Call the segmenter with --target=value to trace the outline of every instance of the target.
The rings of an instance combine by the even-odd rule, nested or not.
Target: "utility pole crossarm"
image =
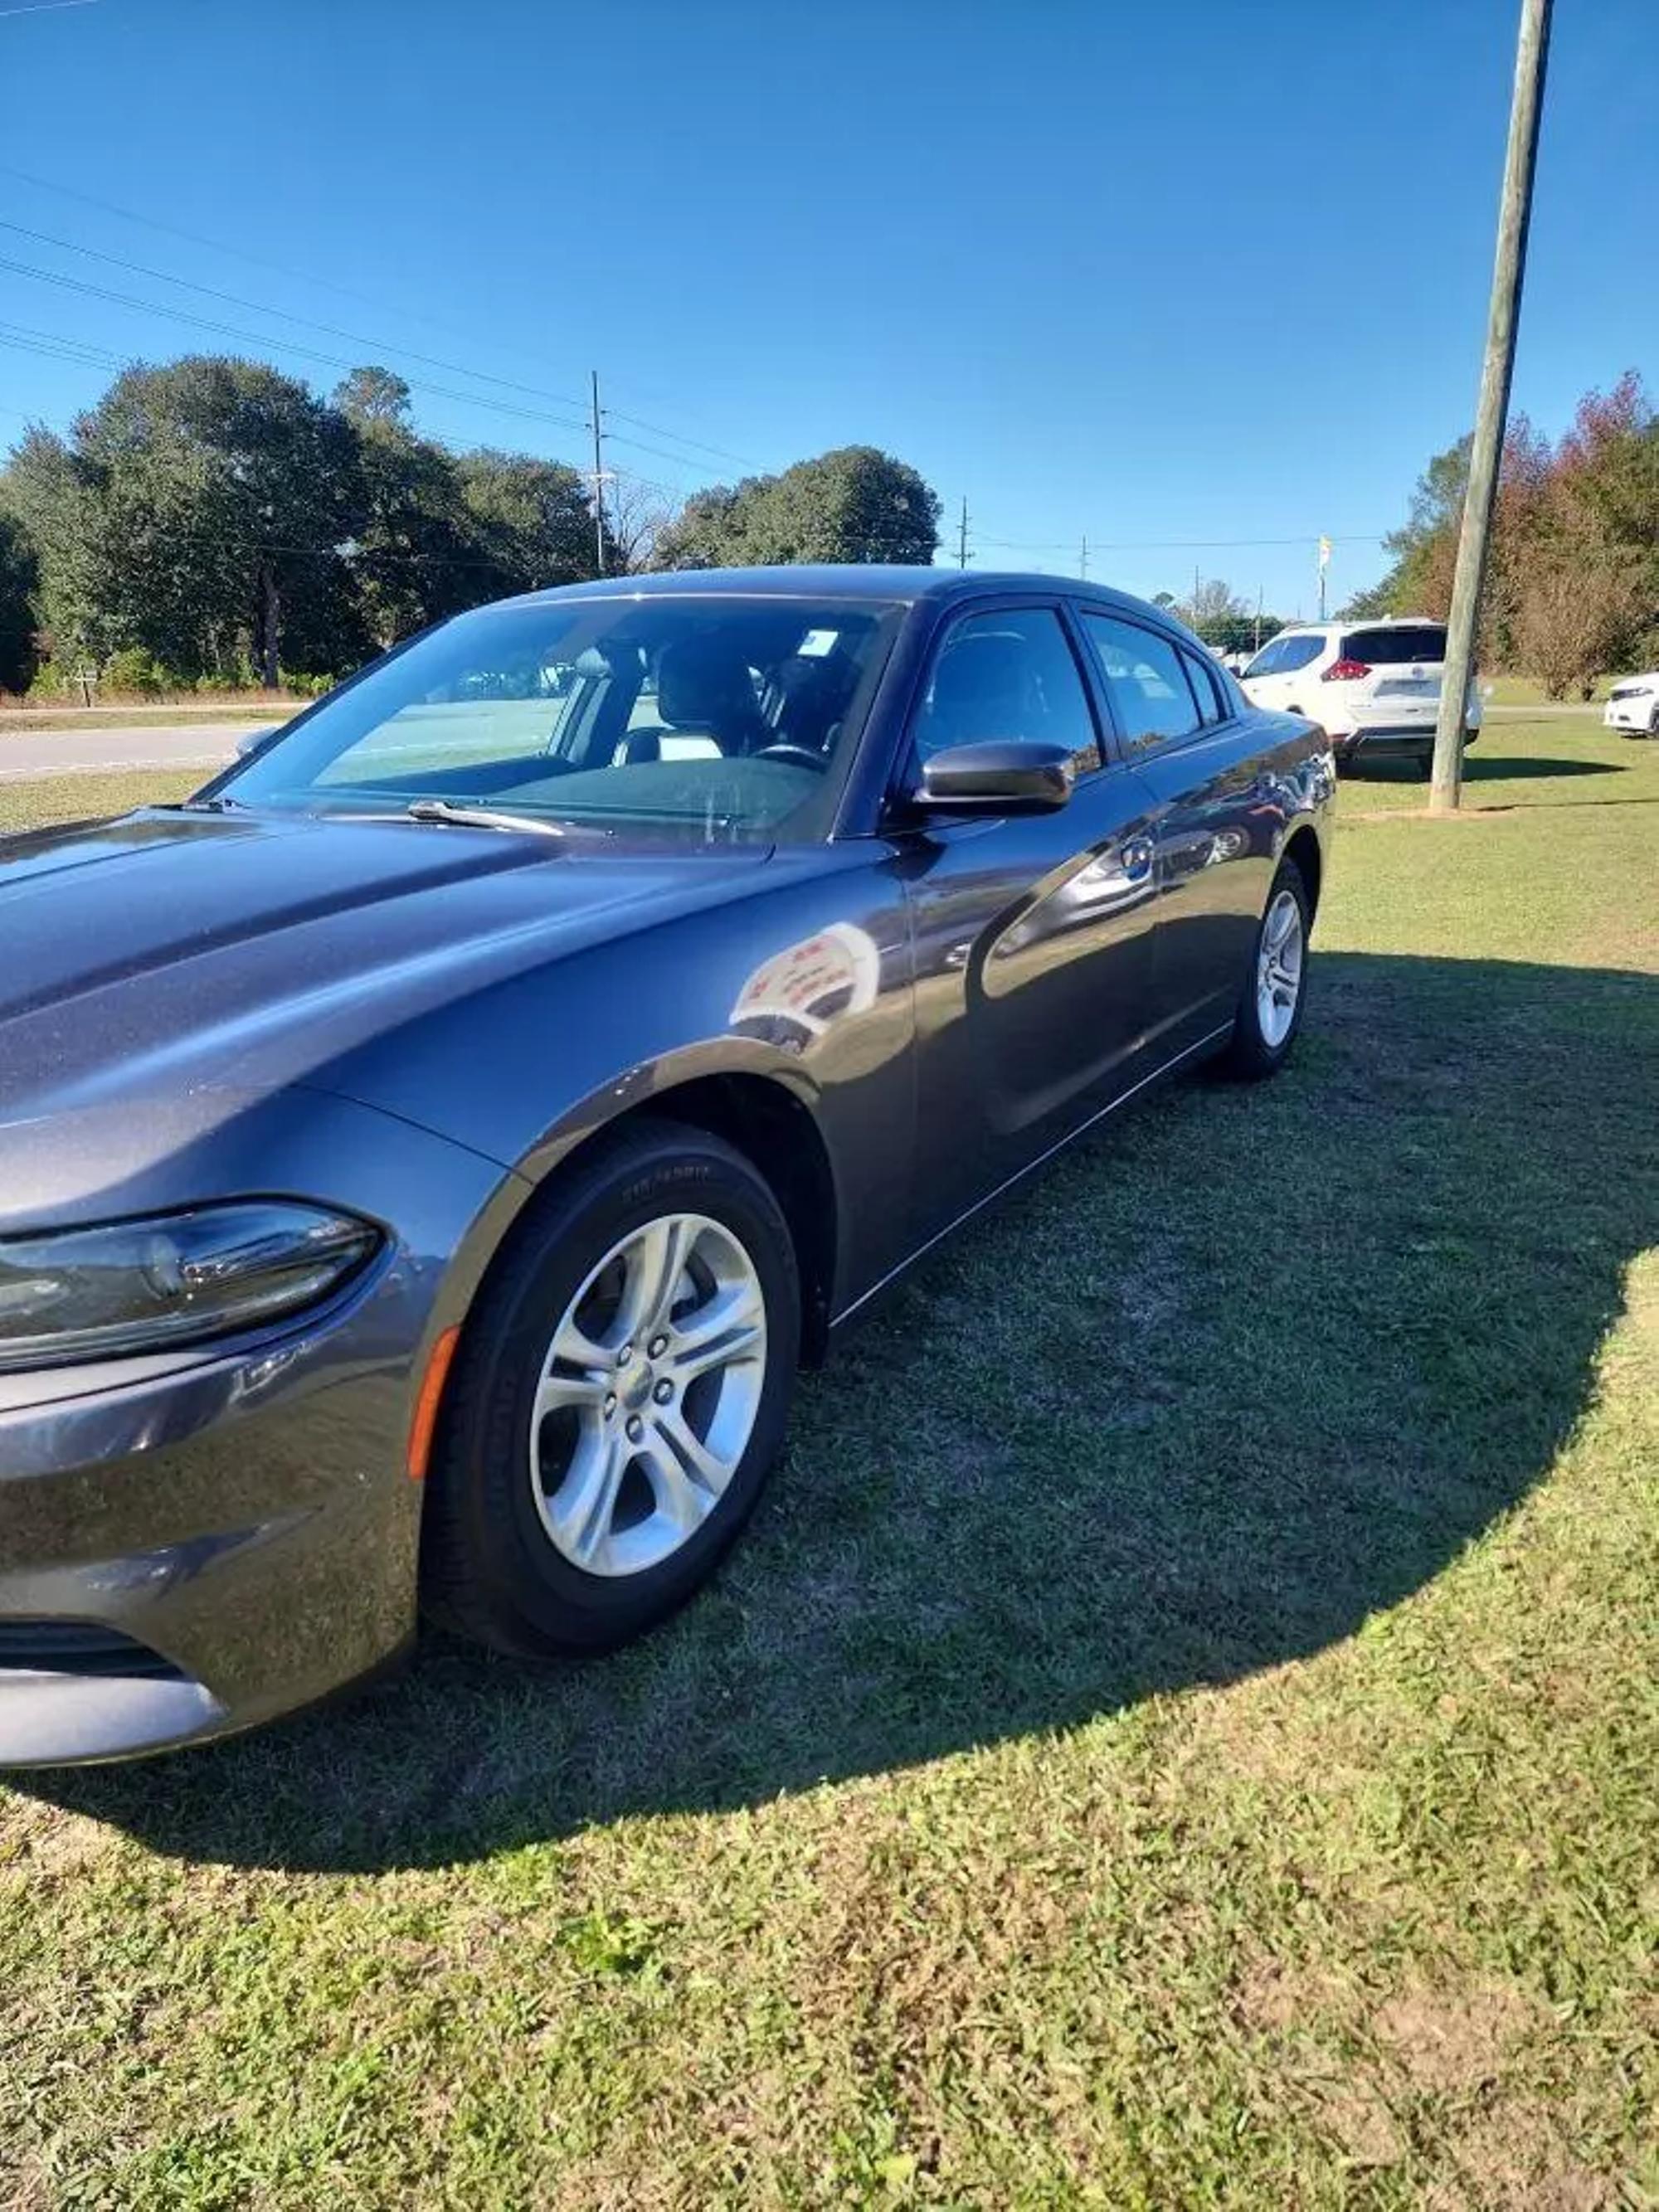
[[[1453,811],[1460,805],[1465,721],[1512,374],[1548,45],[1552,0],[1522,0],[1483,371],[1458,547],[1435,743],[1430,805],[1433,812]]]

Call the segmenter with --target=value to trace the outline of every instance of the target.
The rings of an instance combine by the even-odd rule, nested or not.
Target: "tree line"
[[[507,594],[635,569],[783,561],[931,561],[938,542],[939,501],[914,469],[872,447],[853,447],[691,496],[678,512],[649,489],[621,478],[596,515],[586,481],[566,464],[491,448],[454,452],[412,428],[408,385],[382,367],[354,369],[326,398],[266,365],[229,356],[195,356],[126,370],[64,436],[32,425],[0,473],[0,690],[70,692],[91,677],[118,690],[321,685],[438,619]]]
[[[1553,697],[1589,693],[1601,674],[1654,665],[1659,659],[1659,420],[1638,374],[1630,371],[1607,393],[1592,390],[1581,400],[1571,426],[1554,442],[1538,433],[1523,415],[1510,422],[1502,459],[1479,648],[1482,665],[1532,674]],[[1470,444],[1467,436],[1431,459],[1413,492],[1407,522],[1384,541],[1392,565],[1377,586],[1351,601],[1342,612],[1354,617],[1422,613],[1443,620],[1449,615]]]

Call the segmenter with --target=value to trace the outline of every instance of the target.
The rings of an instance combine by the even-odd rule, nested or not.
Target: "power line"
[[[0,218],[0,228],[155,281],[163,282],[216,301],[344,339],[379,353],[401,354],[404,358],[563,405],[576,407],[582,404],[575,398],[477,370],[464,363],[426,355],[415,349],[287,311],[91,247]]]
[[[0,256],[0,269],[120,305],[137,313],[158,316],[233,338],[258,349],[295,354],[338,368],[350,370],[362,363],[282,339],[276,339],[176,308],[139,299],[58,272],[50,271]],[[542,410],[440,386],[423,381],[409,380],[411,389],[497,412],[542,421],[566,429],[582,429],[583,422],[552,415]]]
[[[1091,538],[1087,542],[1093,551],[1243,550],[1262,547],[1291,546],[1304,547],[1316,542],[1319,533],[1310,532],[1290,538],[1144,541],[1106,541]],[[1002,550],[1039,551],[1069,550],[1072,541],[1015,541],[981,536],[980,543]],[[1325,534],[1334,544],[1380,544],[1389,532]]]
[[[50,333],[35,331],[26,326],[0,324],[0,343],[46,357],[58,359],[107,370],[120,366],[118,358],[101,349],[82,344],[77,341],[58,338]]]
[[[0,163],[0,174],[68,198],[149,230],[189,243],[290,279],[444,332],[447,336],[466,337],[471,335],[430,316],[411,312],[311,272],[301,271],[251,252],[242,247],[156,219],[88,192]]]
[[[365,337],[325,322],[248,301],[239,295],[89,247],[8,221],[1,228],[113,265],[265,315],[345,338],[380,352],[394,354],[510,390],[551,400],[556,404],[579,409],[583,403],[569,395],[553,393],[538,386],[532,386],[419,352],[415,349]],[[0,164],[0,174],[76,201],[163,235],[167,235],[327,291],[454,336],[471,336],[428,315],[411,314],[387,302],[308,272],[301,272],[230,244],[142,214],[134,210],[6,164]],[[730,449],[692,438],[644,419],[609,410],[617,420],[626,421],[657,437],[748,467],[761,468],[761,463]],[[686,457],[614,431],[613,441],[684,466]],[[248,334],[232,331],[228,334],[338,365],[331,357],[277,340],[252,340]],[[170,312],[158,307],[148,307],[146,311],[162,313]],[[560,427],[581,428],[581,423],[562,422]],[[474,404],[487,404],[481,398]],[[470,397],[447,393],[447,397]]]
[[[634,423],[637,427],[714,457],[732,460],[745,467],[762,469],[765,466],[752,457],[737,453],[729,448],[694,439],[616,409],[606,409],[607,416],[613,420]],[[623,440],[627,443],[633,444],[638,441]]]

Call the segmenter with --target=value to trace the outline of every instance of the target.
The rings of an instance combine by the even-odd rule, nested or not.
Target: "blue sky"
[[[33,416],[62,425],[109,380],[99,356],[162,358],[187,349],[258,351],[326,389],[339,371],[292,348],[395,366],[416,382],[422,427],[454,443],[501,442],[581,461],[587,371],[600,370],[616,465],[684,489],[855,441],[883,444],[920,466],[954,514],[965,492],[977,565],[1072,568],[1086,532],[1092,572],[1146,593],[1189,584],[1194,563],[1285,612],[1314,608],[1314,538],[1334,536],[1333,597],[1371,580],[1419,467],[1473,413],[1512,62],[1517,0],[1197,0],[1135,7],[1103,0],[0,0],[0,218],[1,308],[0,392],[0,440]],[[1561,428],[1582,391],[1635,365],[1658,383],[1659,7],[1653,0],[1565,0],[1557,13],[1515,398],[1545,429]],[[264,335],[263,347],[22,273],[12,263]],[[78,246],[311,320],[288,323],[76,252]]]

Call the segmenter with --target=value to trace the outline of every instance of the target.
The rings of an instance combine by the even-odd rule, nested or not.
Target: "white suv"
[[[1443,625],[1419,617],[1359,623],[1326,623],[1284,629],[1257,653],[1239,679],[1247,695],[1257,706],[1301,714],[1322,726],[1340,762],[1380,758],[1411,759],[1429,774],[1442,687],[1446,633]],[[1465,740],[1474,742],[1482,720],[1480,698],[1472,678],[1465,704]]]

